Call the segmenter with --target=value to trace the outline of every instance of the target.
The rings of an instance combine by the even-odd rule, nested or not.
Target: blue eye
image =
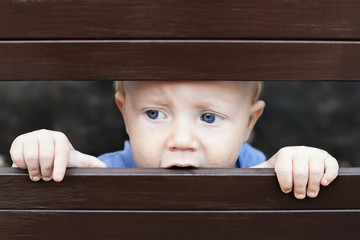
[[[201,120],[203,120],[205,122],[210,124],[220,121],[221,119],[220,117],[212,113],[205,113],[201,115]]]
[[[163,119],[165,117],[164,113],[161,112],[156,110],[149,110],[147,111],[146,112],[146,113],[149,118],[154,120],[159,119]]]

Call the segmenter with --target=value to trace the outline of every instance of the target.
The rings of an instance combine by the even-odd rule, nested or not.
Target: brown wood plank
[[[125,80],[360,80],[360,42],[292,41],[143,41],[137,41],[0,41],[0,56],[7,56],[0,58],[0,80]]]
[[[273,239],[296,240],[341,239],[354,240],[359,239],[360,235],[358,224],[360,220],[360,211],[355,211],[247,211],[233,211],[229,212],[215,211],[195,212],[187,211],[183,212],[169,211],[164,212],[158,211],[151,212],[135,211],[118,212],[114,211],[77,211],[73,212],[61,211],[0,211],[0,223],[1,239],[124,239],[128,240],[135,239],[192,239],[196,240],[203,239],[213,240],[226,239]]]
[[[255,1],[251,0],[193,1],[171,0],[110,0],[102,1],[24,0],[1,0],[0,5],[0,39],[80,39],[97,38],[118,39],[141,38],[182,39],[186,38],[205,39],[325,39],[360,39],[360,2],[355,0],[321,0],[313,1],[295,0],[291,1],[281,0]]]
[[[315,199],[307,198],[303,200],[298,200],[291,194],[283,194],[280,190],[273,169],[206,169],[184,170],[144,169],[69,169],[64,181],[60,183],[50,182],[31,182],[25,170],[7,168],[0,168],[0,209],[78,209],[127,210],[131,209],[150,210],[212,210],[216,209],[229,210],[252,210],[273,209],[277,210],[300,209],[360,209],[360,192],[354,189],[360,189],[360,168],[349,168],[341,169],[339,176],[334,183],[320,191],[320,195]]]

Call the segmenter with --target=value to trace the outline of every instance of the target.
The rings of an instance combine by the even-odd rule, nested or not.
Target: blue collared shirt
[[[108,168],[136,168],[136,164],[135,164],[131,150],[130,142],[126,141],[124,145],[124,150],[104,154],[98,157],[102,161],[107,164]],[[247,143],[244,143],[239,156],[233,167],[234,168],[248,168],[259,164],[266,161],[266,156],[260,151],[256,149]]]

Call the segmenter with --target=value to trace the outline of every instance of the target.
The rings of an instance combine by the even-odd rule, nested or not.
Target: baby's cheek
[[[215,137],[209,138],[212,141],[208,141],[203,145],[206,150],[207,162],[207,167],[226,168],[232,168],[237,160],[240,153],[242,144],[242,140],[238,136],[234,136],[233,131],[227,130],[222,132],[222,133]]]
[[[153,134],[145,129],[139,127],[137,130],[132,132],[133,133],[130,137],[130,141],[134,160],[137,167],[142,168],[159,168],[160,164],[159,163],[159,157],[157,153],[158,149],[160,145],[157,139]]]
[[[204,167],[209,168],[232,168],[234,165],[238,157],[238,154],[232,152],[221,151],[219,148],[219,151],[210,153],[207,158],[206,163]]]
[[[133,151],[133,155],[136,166],[140,168],[159,168],[160,164],[160,158],[155,154],[154,150],[141,148],[140,152],[135,149]]]

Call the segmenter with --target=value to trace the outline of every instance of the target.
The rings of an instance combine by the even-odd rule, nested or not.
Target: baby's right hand
[[[18,136],[13,142],[10,150],[10,154],[13,162],[13,167],[18,167],[22,169],[28,169],[29,175],[31,180],[36,181],[42,179],[45,181],[49,181],[52,179],[57,182],[59,182],[63,180],[67,166],[68,167],[106,168],[106,164],[102,162],[93,156],[87,155],[75,150],[68,139],[63,133],[49,130],[39,130],[28,133]]]

